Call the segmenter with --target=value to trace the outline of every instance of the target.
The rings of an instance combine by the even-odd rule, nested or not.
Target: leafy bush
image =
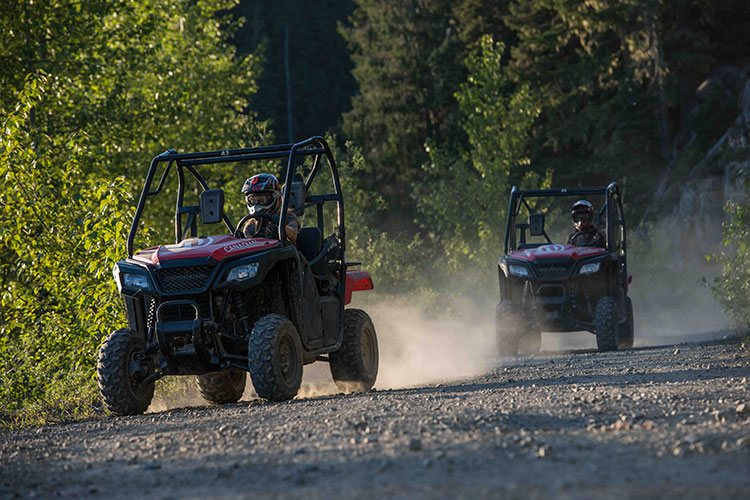
[[[725,251],[710,256],[722,265],[722,273],[714,281],[711,287],[715,297],[738,325],[750,328],[750,202],[741,203],[730,201],[725,205],[725,210],[728,216],[728,221],[724,223],[723,228]]]
[[[464,116],[462,127],[468,138],[470,147],[466,152],[445,151],[435,145],[429,145],[430,163],[426,166],[427,182],[415,192],[418,207],[428,229],[439,235],[448,261],[457,269],[470,264],[487,264],[487,255],[495,259],[501,244],[510,188],[515,183],[528,183],[538,188],[542,180],[530,170],[526,153],[531,127],[540,111],[526,86],[513,87],[502,64],[503,44],[495,42],[489,37],[483,37],[480,48],[471,52],[465,61],[469,72],[468,78],[455,95]]]
[[[81,152],[80,137],[54,138],[39,133],[33,126],[32,111],[44,93],[48,79],[41,74],[29,77],[14,109],[9,112],[1,109],[0,156],[0,278],[2,285],[0,328],[0,372],[4,380],[0,386],[0,409],[3,413],[14,412],[26,407],[55,407],[58,400],[64,414],[76,413],[75,407],[90,408],[95,394],[94,374],[96,351],[103,336],[122,320],[120,303],[109,272],[122,249],[130,213],[130,196],[122,179],[108,180],[85,175],[79,161]]]

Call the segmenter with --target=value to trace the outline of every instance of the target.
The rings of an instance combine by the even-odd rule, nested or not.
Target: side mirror
[[[290,204],[290,208],[294,211],[296,215],[300,216],[304,215],[304,209],[305,201],[306,197],[305,186],[304,182],[299,181],[295,181],[291,183]]]
[[[529,214],[529,231],[531,236],[542,236],[545,234],[544,227],[544,215],[539,213]]]
[[[213,190],[206,190],[201,193],[200,200],[200,204],[201,218],[203,223],[210,224],[218,223],[222,221],[224,202],[224,195],[223,191],[219,189]]]

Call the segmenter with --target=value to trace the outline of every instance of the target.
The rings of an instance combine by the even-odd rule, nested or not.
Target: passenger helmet
[[[266,213],[271,214],[277,212],[281,205],[281,188],[277,178],[273,175],[264,173],[248,178],[242,188],[242,192],[245,197],[247,206],[250,214],[261,213]]]
[[[594,212],[594,208],[592,204],[586,200],[579,200],[571,206],[571,214],[575,228],[578,230],[582,230],[591,226],[593,222]]]

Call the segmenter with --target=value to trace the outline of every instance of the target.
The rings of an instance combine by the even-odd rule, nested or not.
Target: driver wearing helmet
[[[280,221],[280,211],[282,202],[280,185],[276,177],[270,174],[262,173],[248,178],[242,188],[242,192],[245,197],[247,206],[250,214],[268,214],[270,218],[250,219],[243,229],[244,237],[276,238],[278,234],[278,225]],[[288,239],[292,242],[296,242],[299,225],[297,218],[293,211],[287,211],[285,232]]]
[[[594,225],[594,208],[592,204],[585,200],[578,200],[571,208],[571,214],[573,221],[575,231],[568,236],[567,243],[578,246],[591,246],[605,248],[606,238],[603,232]]]

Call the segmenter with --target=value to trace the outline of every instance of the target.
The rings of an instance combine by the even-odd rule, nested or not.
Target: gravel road
[[[375,391],[361,395],[335,395],[301,398],[284,404],[252,400],[222,407],[189,407],[124,418],[107,418],[0,433],[0,498],[143,498],[166,499],[219,498],[660,498],[749,498],[750,486],[750,341],[734,340],[639,348],[623,352],[599,354],[591,351],[545,352],[537,356],[497,361],[478,377],[404,389]]]

